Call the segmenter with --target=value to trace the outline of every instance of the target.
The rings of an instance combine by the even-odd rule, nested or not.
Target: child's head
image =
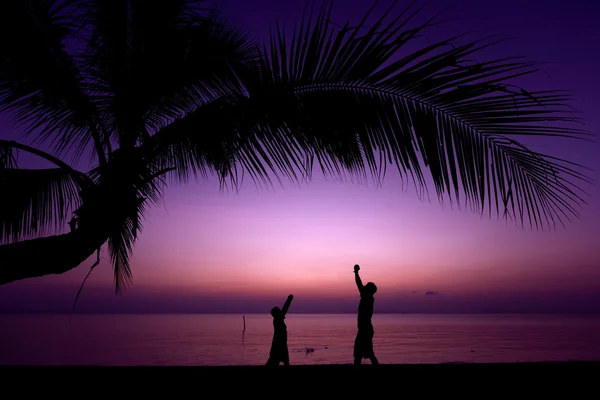
[[[377,292],[377,289],[376,285],[372,282],[368,282],[364,287],[364,289],[368,294],[373,295]]]
[[[277,306],[276,306],[272,308],[270,312],[274,319],[275,318],[279,318],[282,316],[282,312],[280,308]]]

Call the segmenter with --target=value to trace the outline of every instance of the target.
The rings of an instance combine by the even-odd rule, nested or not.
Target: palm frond
[[[379,184],[384,178],[389,164],[394,164],[402,177],[412,179],[421,191],[433,180],[438,197],[480,212],[488,212],[542,229],[568,220],[586,200],[580,184],[589,183],[584,167],[562,159],[530,150],[510,137],[525,136],[584,138],[586,131],[565,125],[579,121],[569,110],[567,93],[559,91],[529,92],[511,85],[512,79],[537,72],[537,64],[515,58],[478,62],[468,60],[495,42],[477,41],[459,45],[456,37],[426,46],[419,50],[402,54],[404,47],[436,21],[431,19],[413,29],[407,25],[421,9],[412,10],[416,1],[389,23],[383,24],[391,9],[369,27],[366,18],[351,30],[348,23],[340,29],[330,22],[330,3],[326,2],[316,17],[307,20],[288,38],[284,31],[277,30],[262,54],[259,67],[254,74],[243,75],[244,91],[237,95],[221,96],[174,122],[156,135],[162,166],[175,167],[180,177],[186,179],[189,172],[216,173],[223,181],[228,177],[235,186],[240,182],[240,174],[248,173],[257,184],[271,184],[271,178],[299,181],[310,177],[315,161],[326,176],[368,178],[368,173]]]
[[[6,168],[18,168],[18,163],[16,155],[14,153],[13,148],[10,144],[10,142],[6,141],[0,140],[0,171]]]
[[[177,180],[185,182],[192,176],[196,178],[216,174],[220,181],[221,189],[228,188],[239,189],[246,172],[257,186],[271,186],[271,177],[281,182],[283,177],[293,182],[306,180],[311,166],[299,143],[295,142],[293,136],[286,135],[285,125],[280,125],[268,120],[260,113],[262,105],[260,99],[250,99],[242,95],[231,95],[218,98],[168,125],[153,136],[153,147],[148,159],[152,159],[158,169],[172,167],[174,176]],[[260,140],[267,136],[270,140]]]
[[[132,283],[132,275],[130,263],[130,257],[133,251],[134,242],[137,238],[137,234],[135,226],[136,222],[129,217],[124,223],[120,230],[109,238],[108,245],[110,255],[110,259],[113,266],[113,272],[115,288],[118,295],[128,286]]]
[[[477,41],[455,46],[457,38],[435,43],[408,54],[402,54],[404,46],[435,21],[430,20],[414,28],[407,28],[407,22],[412,18],[411,5],[390,22],[383,24],[391,10],[370,26],[364,21],[352,30],[347,23],[341,30],[330,23],[330,5],[328,1],[315,18],[307,20],[289,39],[283,30],[277,31],[264,51],[261,63],[263,71],[260,81],[248,82],[250,99],[261,99],[262,107],[259,112],[276,125],[277,130],[262,131],[258,136],[263,143],[273,140],[273,132],[283,132],[294,137],[290,152],[299,142],[306,153],[315,157],[324,172],[338,174],[344,170],[358,176],[368,171],[377,181],[383,179],[388,163],[394,163],[401,176],[409,176],[421,187],[427,187],[427,179],[421,165],[426,165],[440,200],[445,197],[458,202],[464,197],[466,205],[481,213],[485,208],[524,224],[539,228],[553,226],[577,215],[577,208],[586,201],[580,184],[588,181],[582,166],[528,149],[512,138],[522,136],[585,138],[587,134],[584,130],[564,125],[580,122],[568,108],[569,97],[562,91],[530,92],[510,85],[513,78],[537,72],[535,64],[515,58],[478,62],[468,60],[494,42]]]
[[[153,86],[146,99],[148,111],[145,116],[146,128],[154,133],[175,119],[183,116],[200,106],[220,97],[241,92],[243,88],[240,82],[240,76],[247,74],[259,56],[258,45],[252,40],[247,32],[224,19],[212,9],[206,16],[194,22],[190,21],[182,34],[184,46],[176,58],[170,57],[171,63],[161,64],[161,71],[148,71],[149,76],[163,75],[169,78],[161,80],[161,85]]]
[[[149,157],[158,169],[173,168],[172,174],[176,179],[183,182],[187,182],[191,173],[195,179],[199,177],[205,178],[210,174],[216,173],[223,182],[228,177],[235,177],[235,148],[240,137],[236,131],[238,114],[237,97],[233,96],[223,96],[207,103],[182,118],[176,120],[162,129],[152,137],[152,146],[149,146]]]
[[[138,188],[138,192],[147,194],[150,197],[139,197],[130,200],[126,199],[120,204],[118,209],[114,208],[115,214],[113,215],[114,221],[119,224],[110,236],[108,241],[110,257],[113,268],[115,288],[117,293],[122,293],[123,290],[132,283],[133,275],[131,269],[130,259],[136,241],[143,228],[142,220],[146,212],[146,202],[157,202],[160,191],[161,182],[156,182],[157,176],[153,176],[149,182],[143,187]]]
[[[121,146],[132,146],[175,118],[179,117],[209,99],[227,92],[236,87],[236,71],[257,58],[257,47],[253,45],[246,33],[219,17],[216,13],[201,9],[198,1],[182,0],[155,3],[144,1],[112,2],[88,0],[86,11],[89,24],[92,28],[92,39],[89,43],[87,58],[92,72],[91,79],[96,90],[98,102],[106,119],[107,129],[114,135],[120,135]]]
[[[72,212],[79,204],[78,187],[68,172],[59,168],[47,169],[26,169],[0,168],[0,231],[0,241],[5,243],[28,239],[41,235],[60,233]]]
[[[41,235],[60,232],[71,213],[81,203],[80,192],[93,185],[92,180],[83,173],[73,169],[63,161],[45,152],[17,142],[0,140],[0,217],[0,242],[16,241],[30,238]],[[20,151],[35,155],[55,164],[58,168],[42,169],[19,169],[18,156]]]
[[[98,166],[90,171],[89,176],[94,182],[103,194],[105,201],[110,202],[115,209],[122,209],[129,213],[134,212],[138,199],[142,198],[156,205],[160,200],[167,182],[162,177],[171,170],[164,169],[148,159],[144,148],[138,148],[131,150],[116,150],[106,166]]]
[[[102,206],[106,213],[103,217],[102,224],[108,231],[108,241],[111,262],[113,266],[115,286],[117,293],[121,293],[132,281],[132,274],[130,260],[134,245],[143,228],[142,223],[147,204],[155,205],[160,202],[166,183],[162,176],[170,171],[157,168],[155,163],[147,162],[142,149],[137,148],[133,150],[118,150],[112,153],[112,157],[105,166],[94,168],[90,173],[90,178],[93,179],[102,197]]]
[[[68,40],[76,35],[77,27],[71,13],[70,0],[8,0],[0,3],[0,111],[10,111],[15,120],[24,125],[26,134],[36,132],[38,143],[49,141],[60,156],[70,152],[77,159],[90,143],[94,143],[100,162],[104,162],[104,147],[95,131],[96,126],[94,108],[85,86],[81,71],[74,58],[66,49]]]
[[[62,160],[48,153],[33,147],[14,141],[0,139],[0,168],[18,168],[17,153],[21,151],[34,155],[51,163],[63,170],[69,173],[71,177],[81,190],[82,189],[94,185],[94,182],[84,173],[76,170]]]

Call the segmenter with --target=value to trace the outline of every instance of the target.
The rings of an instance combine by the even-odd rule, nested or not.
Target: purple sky
[[[600,312],[600,268],[598,246],[600,214],[599,187],[594,187],[581,219],[555,231],[532,232],[501,221],[488,220],[470,212],[442,208],[432,192],[431,203],[419,201],[412,186],[402,182],[390,171],[382,188],[327,181],[317,175],[311,184],[296,188],[290,185],[270,191],[258,191],[249,180],[239,193],[219,193],[217,179],[168,189],[163,208],[152,209],[133,258],[134,285],[118,297],[114,295],[111,269],[105,260],[92,274],[77,304],[79,312],[267,312],[273,304],[283,303],[288,293],[296,295],[290,312],[355,312],[357,297],[351,266],[359,262],[364,282],[373,280],[378,286],[376,312]],[[584,0],[502,0],[437,0],[431,7],[432,12],[449,4],[456,4],[447,14],[448,23],[431,31],[430,41],[465,31],[479,30],[482,36],[497,34],[514,39],[482,54],[486,57],[525,55],[534,60],[549,62],[544,72],[521,83],[529,90],[572,89],[577,99],[572,105],[584,114],[590,130],[596,134],[600,125],[597,109],[600,104],[600,46],[594,37],[599,37],[600,4]],[[0,287],[0,311],[69,311],[78,287],[92,263],[88,262],[67,274],[18,282]],[[292,22],[300,18],[304,2],[220,0],[224,14],[246,26],[258,36],[264,36],[275,21]],[[538,142],[534,149],[567,156],[596,170],[600,168],[598,145]],[[358,19],[371,3],[362,0],[338,1],[334,11],[337,21]],[[18,133],[0,116],[0,138],[17,138]],[[380,1],[382,9],[391,1]]]

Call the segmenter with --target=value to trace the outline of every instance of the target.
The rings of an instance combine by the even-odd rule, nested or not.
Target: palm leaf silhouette
[[[561,91],[528,92],[507,83],[510,79],[537,72],[535,64],[515,58],[467,63],[468,57],[497,42],[477,41],[453,46],[454,38],[427,46],[415,52],[397,56],[407,44],[435,21],[431,20],[416,28],[403,30],[407,21],[412,18],[409,7],[389,23],[383,23],[391,9],[370,26],[365,25],[366,18],[352,30],[346,25],[340,29],[330,23],[331,4],[326,3],[317,15],[309,18],[290,38],[279,28],[262,54],[260,79],[248,86],[249,100],[258,99],[251,107],[261,111],[270,129],[256,129],[256,136],[265,149],[264,158],[277,165],[277,170],[292,171],[291,158],[299,165],[310,166],[315,158],[324,173],[340,175],[343,170],[362,177],[368,172],[378,183],[383,178],[388,163],[393,163],[401,176],[409,176],[421,187],[427,187],[422,165],[427,166],[438,196],[459,202],[462,196],[466,204],[476,211],[488,210],[536,228],[552,227],[577,215],[577,209],[584,201],[584,194],[576,184],[589,181],[578,164],[530,150],[516,141],[517,137],[563,137],[584,139],[589,136],[585,130],[556,124],[581,122],[567,107],[568,95]],[[263,163],[246,163],[246,167],[257,175],[264,176]],[[281,138],[273,147],[273,135]],[[296,154],[309,157],[306,162]],[[274,101],[265,105],[265,98]]]
[[[300,24],[291,31],[277,25],[266,43],[260,43],[201,2],[180,0],[166,2],[29,0],[3,2],[0,6],[0,110],[9,111],[38,142],[51,147],[51,155],[17,143],[13,144],[56,163],[60,170],[20,171],[6,145],[0,147],[5,189],[13,191],[18,178],[27,181],[17,203],[2,213],[0,241],[39,237],[47,226],[64,224],[68,210],[78,209],[81,227],[71,234],[0,245],[0,258],[20,258],[27,251],[28,262],[0,270],[0,283],[72,269],[108,241],[117,292],[132,281],[130,258],[148,206],[156,205],[170,180],[180,181],[217,175],[223,187],[239,188],[247,175],[258,186],[308,181],[316,171],[327,176],[381,184],[390,168],[414,184],[423,199],[432,184],[438,198],[483,214],[505,218],[532,229],[548,229],[570,221],[585,202],[584,185],[590,183],[585,166],[524,146],[527,139],[590,139],[578,116],[568,107],[570,96],[566,91],[528,91],[513,84],[514,79],[536,73],[541,65],[516,56],[476,62],[477,54],[500,41],[493,37],[475,41],[459,36],[414,48],[415,41],[438,23],[440,13],[419,22],[426,5],[416,1],[399,10],[396,2],[375,19],[375,5],[357,25],[332,23],[330,0],[306,11]],[[35,246],[75,252],[54,261],[63,267],[56,272],[36,266]],[[70,153],[73,163],[88,150],[93,154],[91,171],[77,174],[62,158]],[[77,196],[71,181],[77,182]]]

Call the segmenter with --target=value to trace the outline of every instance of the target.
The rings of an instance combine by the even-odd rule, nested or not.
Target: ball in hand
[[[355,272],[359,271],[360,268],[358,264],[357,264],[355,265],[354,266],[354,270]]]

